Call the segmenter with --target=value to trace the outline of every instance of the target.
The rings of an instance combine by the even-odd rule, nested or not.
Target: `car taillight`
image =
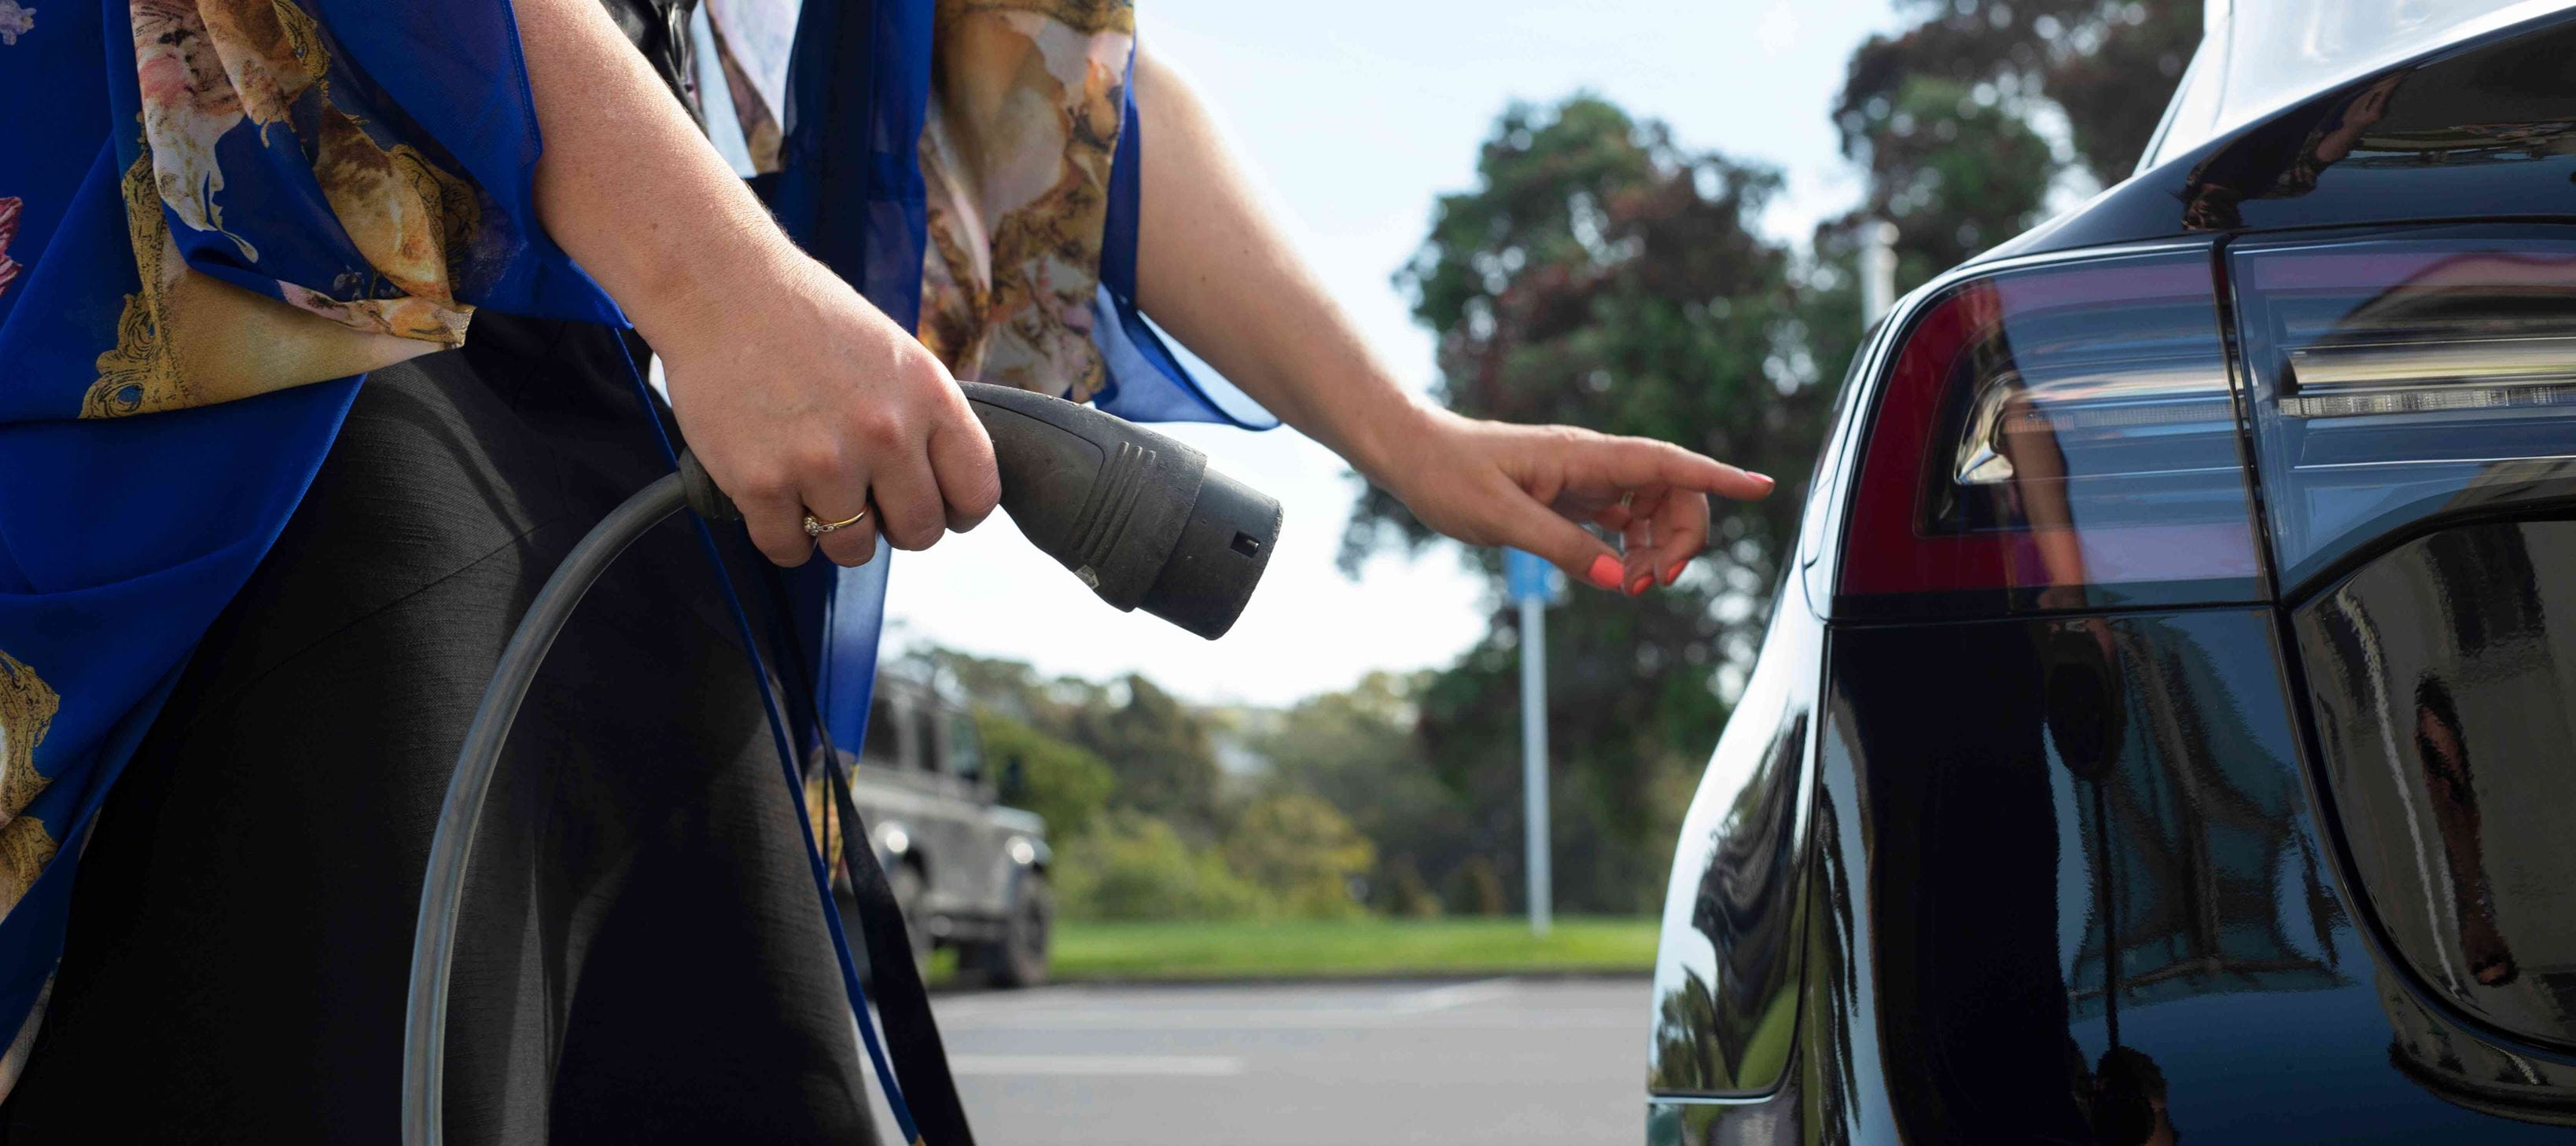
[[[2209,256],[2197,249],[2006,272],[1958,284],[1919,310],[1894,359],[1870,426],[1841,567],[1838,609],[1854,612],[1999,611],[2261,598],[2251,500]]]
[[[2481,228],[2399,238],[2239,246],[2229,255],[2247,361],[2253,384],[2258,461],[2283,586],[2308,583],[2375,539],[2392,539],[2434,519],[2576,498],[2576,234],[2550,228]]]

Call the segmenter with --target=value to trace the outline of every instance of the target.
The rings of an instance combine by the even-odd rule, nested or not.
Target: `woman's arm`
[[[780,565],[802,564],[815,548],[800,524],[806,512],[834,522],[874,505],[874,523],[900,548],[926,548],[948,528],[968,529],[991,511],[1000,492],[990,443],[947,371],[917,340],[792,244],[594,0],[518,0],[516,11],[545,148],[537,169],[537,205],[546,231],[618,301],[664,362],[674,414],[708,472],[742,507],[754,544]],[[823,535],[823,552],[843,566],[863,563],[874,553],[875,530],[856,526]]]
[[[1401,389],[1264,211],[1205,108],[1179,76],[1149,53],[1139,53],[1135,91],[1143,123],[1139,304],[1264,407],[1349,460],[1365,478],[1398,496],[1426,525],[1473,545],[1516,545],[1599,587],[1633,593],[1670,581],[1707,540],[1709,494],[1751,500],[1768,494],[1773,482],[1666,443],[1562,427],[1529,427],[1469,419],[1415,401]],[[1590,520],[1624,534],[1625,559],[1575,524]]]

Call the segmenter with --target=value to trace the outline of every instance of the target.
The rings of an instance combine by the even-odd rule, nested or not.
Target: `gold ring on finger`
[[[810,537],[818,538],[824,534],[858,524],[868,516],[868,510],[863,507],[859,512],[841,521],[831,522],[820,521],[809,511],[803,518],[803,531]]]

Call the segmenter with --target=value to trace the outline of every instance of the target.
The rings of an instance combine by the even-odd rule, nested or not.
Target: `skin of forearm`
[[[804,260],[594,0],[520,0],[516,8],[534,101],[546,143],[535,180],[540,214],[548,233],[616,299],[650,342],[668,348],[713,327],[710,314],[793,275],[779,268]],[[1211,116],[1179,75],[1149,53],[1139,53],[1137,94],[1143,119],[1139,302],[1147,312],[1257,401],[1379,481],[1422,409],[1398,387],[1269,216]]]
[[[781,269],[804,259],[595,0],[517,0],[515,10],[544,146],[535,180],[539,213],[546,232],[616,300],[647,339],[662,348],[696,336],[725,301],[758,297],[757,284],[779,282]]]
[[[1407,438],[1427,412],[1402,390],[1267,214],[1254,185],[1230,152],[1213,118],[1179,74],[1148,52],[1138,52],[1135,92],[1142,124],[1138,302],[1142,309],[1264,407],[1350,461],[1363,475],[1383,485]]]
[[[880,534],[900,547],[924,549],[950,529],[968,529],[994,507],[999,484],[989,443],[946,368],[907,331],[792,244],[594,0],[517,0],[516,8],[544,149],[535,175],[540,223],[615,299],[665,364],[672,412],[699,461],[742,510],[750,540],[779,565],[800,565],[819,547],[801,522],[810,514],[856,525],[823,535],[819,550],[843,566],[867,562]]]

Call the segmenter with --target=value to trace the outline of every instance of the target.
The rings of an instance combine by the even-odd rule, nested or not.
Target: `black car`
[[[1849,376],[1759,662],[1688,813],[1664,916],[1648,1069],[1651,1143],[2506,1143],[2576,1139],[2576,241],[2576,10],[2464,0],[2243,0],[2203,46],[2139,175],[1914,293],[1877,328]]]

